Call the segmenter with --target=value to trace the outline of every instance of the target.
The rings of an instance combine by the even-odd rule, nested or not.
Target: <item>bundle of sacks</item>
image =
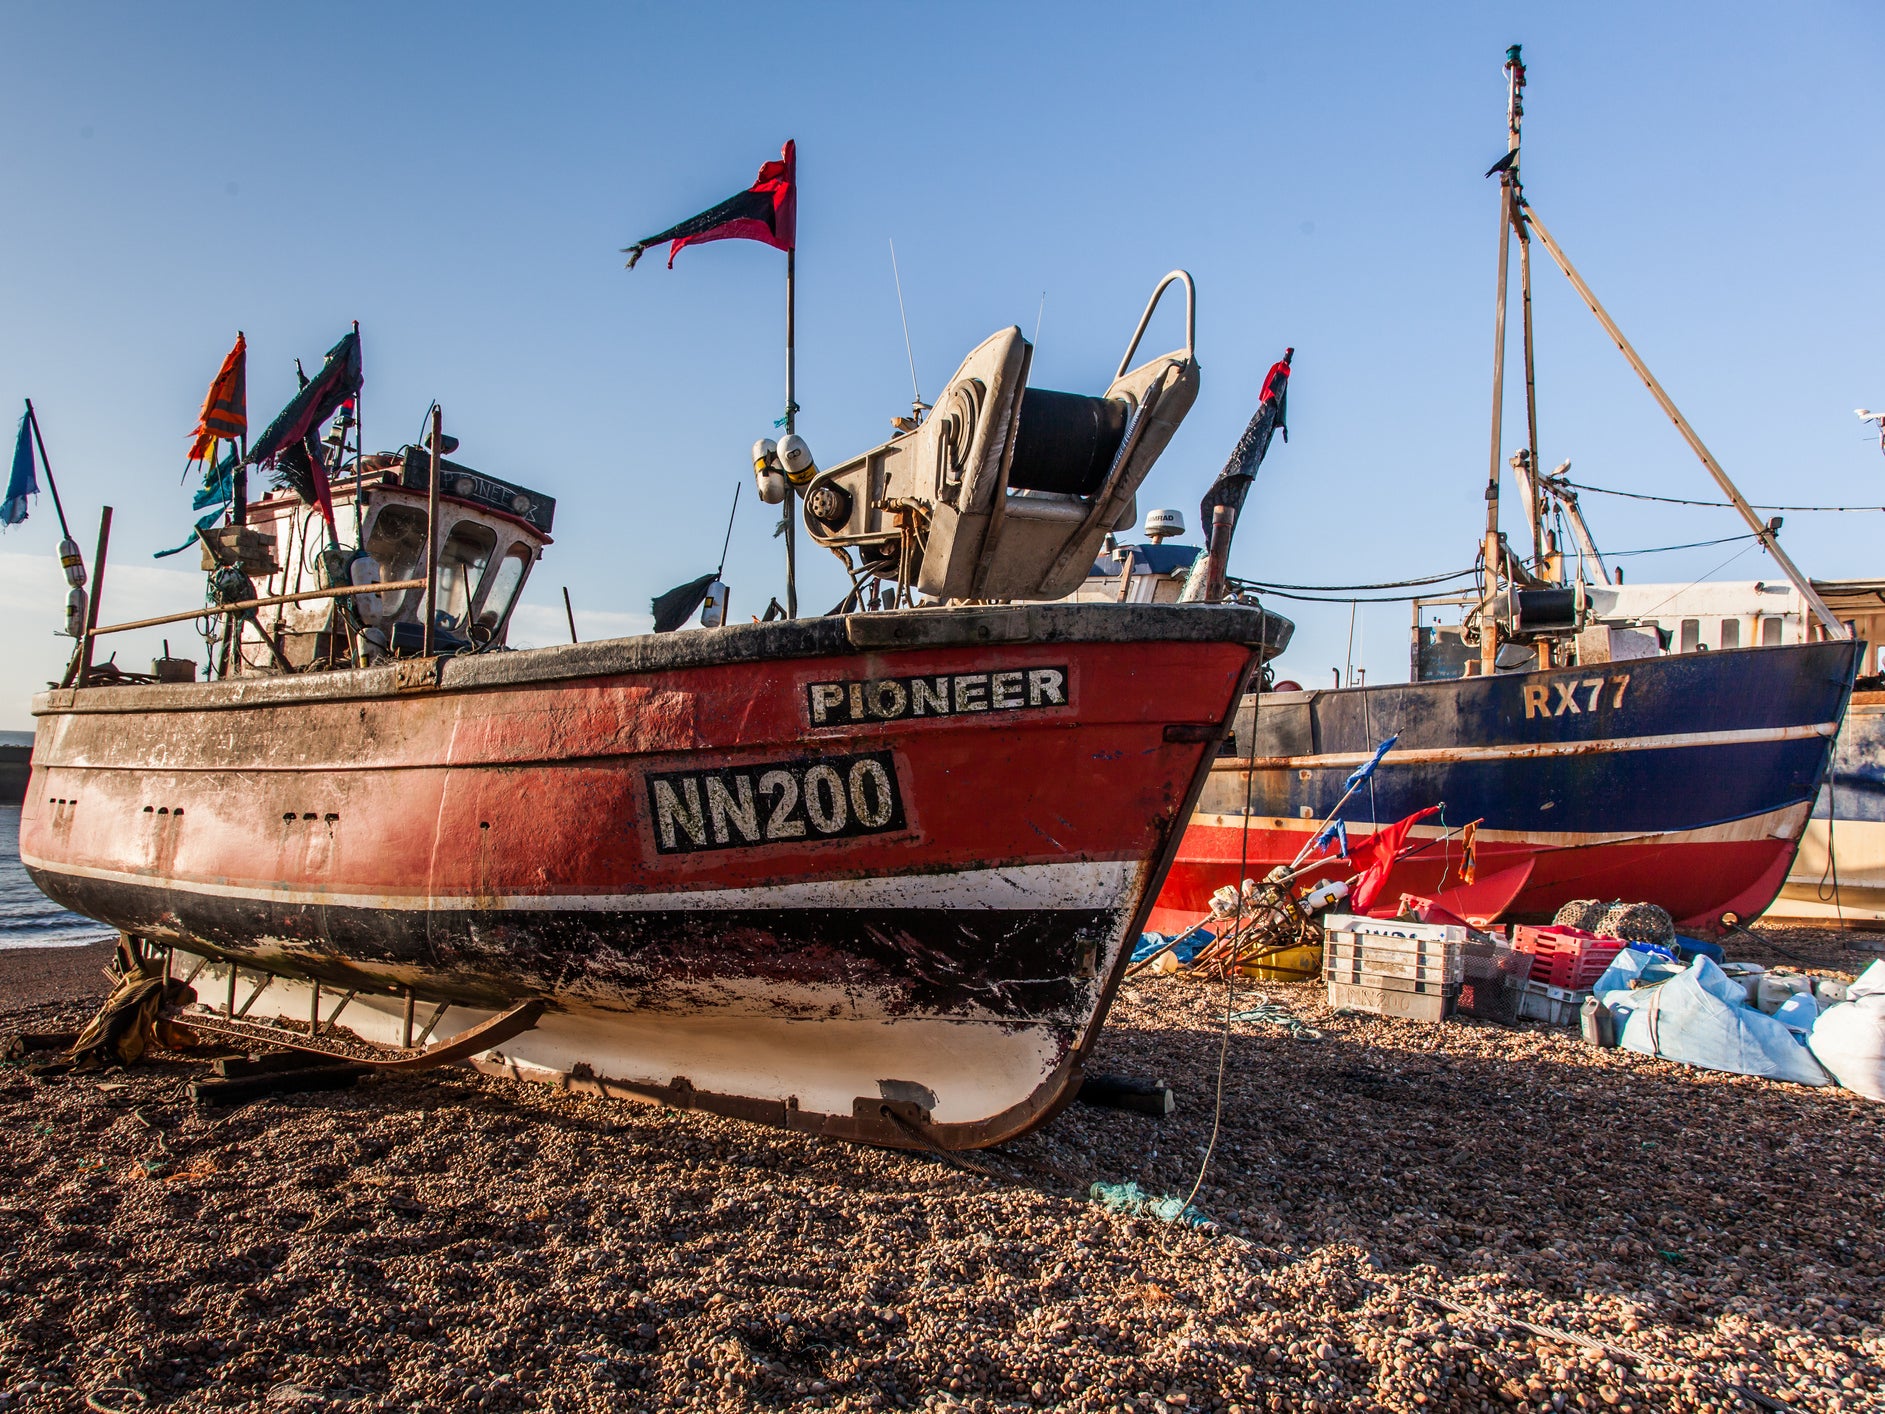
[[[1729,964],[1728,970],[1704,955],[1685,966],[1653,953],[1627,947],[1593,986],[1594,994],[1613,1014],[1619,1046],[1703,1067],[1811,1085],[1834,1082],[1875,1100],[1885,1100],[1885,961],[1874,962],[1853,984],[1769,973],[1753,966]]]

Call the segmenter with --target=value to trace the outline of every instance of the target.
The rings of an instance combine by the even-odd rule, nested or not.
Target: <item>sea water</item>
[[[32,881],[19,859],[20,804],[0,804],[0,948],[74,946],[115,936],[115,931],[93,920],[63,910],[47,898]]]

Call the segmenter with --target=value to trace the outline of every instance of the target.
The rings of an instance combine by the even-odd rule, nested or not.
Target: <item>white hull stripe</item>
[[[1797,839],[1804,828],[1810,802],[1799,803],[1742,819],[1690,829],[1655,832],[1557,832],[1478,829],[1477,838],[1481,843],[1522,844],[1544,849],[1571,849],[1630,842],[1662,844],[1696,844]],[[1323,821],[1257,816],[1249,817],[1252,828],[1311,836],[1320,829]],[[1237,832],[1244,828],[1244,816],[1199,813],[1192,815],[1190,826]],[[1436,839],[1449,832],[1434,826],[1420,825],[1411,828],[1410,839]],[[1379,827],[1351,820],[1346,824],[1352,842],[1364,838]],[[1457,849],[1459,834],[1456,826],[1452,831]]]
[[[22,855],[23,863],[48,873],[192,894],[317,907],[347,907],[389,911],[652,912],[854,908],[869,909],[1054,910],[1116,908],[1127,902],[1139,877],[1140,865],[1131,861],[1072,862],[963,870],[944,874],[909,875],[719,889],[628,894],[423,896],[348,892],[261,882],[206,881],[53,862]]]
[[[1565,742],[1522,743],[1421,749],[1396,747],[1383,758],[1380,769],[1401,765],[1536,759],[1658,750],[1739,745],[1835,737],[1838,729],[1837,721],[1784,727],[1605,738]],[[1373,751],[1258,758],[1259,769],[1352,768],[1370,761]],[[1213,771],[1243,771],[1252,764],[1245,758],[1224,758],[1213,763]]]

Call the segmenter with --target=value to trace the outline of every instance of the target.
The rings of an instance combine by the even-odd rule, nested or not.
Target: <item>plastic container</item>
[[[1543,1021],[1550,1025],[1567,1026],[1578,1024],[1581,1007],[1588,993],[1557,987],[1534,981],[1527,981],[1518,985],[1518,1000],[1517,1015],[1522,1019],[1531,1019]]]
[[[1290,948],[1267,954],[1256,961],[1239,966],[1237,970],[1240,975],[1249,978],[1268,981],[1308,981],[1316,978],[1322,973],[1324,954],[1322,946],[1312,944]]]
[[[1687,961],[1696,956],[1706,956],[1719,965],[1725,962],[1725,951],[1719,943],[1688,938],[1678,935],[1676,940],[1678,952],[1682,960]]]
[[[1331,981],[1328,985],[1328,1001],[1332,1008],[1364,1011],[1381,1015],[1416,1021],[1439,1022],[1449,1019],[1455,1012],[1459,989],[1457,985],[1423,993],[1359,984]]]
[[[1542,928],[1518,926],[1513,929],[1512,945],[1517,951],[1534,954],[1535,959],[1528,979],[1568,990],[1588,991],[1626,945],[1622,940],[1602,937],[1569,927]]]
[[[1611,1048],[1616,1046],[1617,1040],[1614,1018],[1608,1007],[1594,996],[1587,996],[1580,1007],[1580,1029],[1585,1042],[1596,1047]]]

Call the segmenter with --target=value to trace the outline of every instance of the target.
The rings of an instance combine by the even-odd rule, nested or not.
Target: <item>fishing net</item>
[[[1599,936],[1672,947],[1676,936],[1672,917],[1665,909],[1650,903],[1634,903],[1622,901],[1574,900],[1560,907],[1554,918],[1555,924],[1574,928]]]

